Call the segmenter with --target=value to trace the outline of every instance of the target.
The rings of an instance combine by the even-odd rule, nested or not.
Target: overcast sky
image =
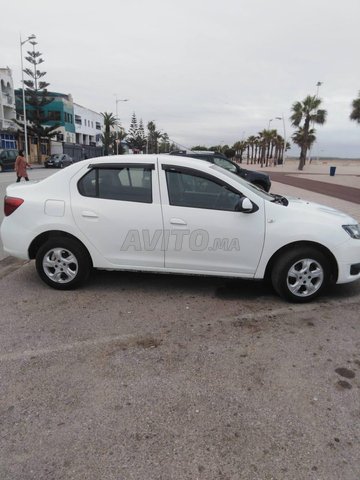
[[[323,82],[319,94],[328,112],[328,122],[318,129],[318,141],[313,149],[314,155],[360,157],[360,126],[349,120],[352,102],[360,89],[360,65],[358,52],[360,43],[360,0],[332,0],[205,0],[65,0],[54,2],[43,0],[12,0],[1,4],[1,45],[0,66],[12,68],[15,88],[20,87],[21,78],[19,36],[36,35],[43,58],[50,90],[72,94],[75,102],[99,112],[116,112],[115,94],[129,102],[118,102],[119,118],[127,129],[133,112],[146,123],[152,120],[175,141],[187,147],[202,144],[209,146],[222,143],[231,144],[268,127],[270,118],[285,116],[287,138],[293,132],[289,119],[292,103],[316,92],[316,82]],[[270,124],[283,135],[283,121],[274,119]],[[298,154],[295,146],[291,153]]]

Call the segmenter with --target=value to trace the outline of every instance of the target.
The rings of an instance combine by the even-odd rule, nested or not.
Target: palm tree
[[[263,131],[259,132],[259,144],[260,150],[259,148],[261,166],[262,168],[265,162],[265,166],[268,166],[270,155],[272,152],[272,146],[274,139],[276,135],[276,130],[268,130],[264,129]]]
[[[235,149],[235,155],[238,160],[239,158],[239,161],[241,164],[243,159],[242,156],[247,147],[247,142],[245,141],[237,141],[233,146],[234,151]]]
[[[311,128],[306,131],[304,127],[299,127],[297,131],[292,135],[292,139],[296,145],[297,144],[301,148],[305,148],[305,152],[306,151],[311,148],[316,139],[315,133],[315,129]]]
[[[359,98],[354,99],[352,103],[352,111],[350,115],[350,119],[355,121],[358,123],[360,123],[360,92],[359,90],[358,97]]]
[[[113,151],[118,153],[120,155],[124,153],[124,149],[121,143],[127,136],[127,133],[124,128],[120,126],[118,130],[113,135]]]
[[[248,144],[251,150],[251,154],[250,159],[251,164],[255,163],[254,162],[254,148],[256,144],[256,137],[254,136],[249,136],[247,140],[247,144]]]
[[[104,154],[105,156],[109,155],[109,153],[111,145],[115,139],[115,135],[112,131],[111,133],[111,128],[117,127],[118,123],[116,116],[115,117],[113,113],[109,113],[105,112],[100,114],[102,115],[104,122],[104,132],[101,137],[103,143],[104,149]]]
[[[300,159],[298,169],[302,171],[305,164],[307,152],[310,147],[316,139],[315,132],[315,129],[310,126],[316,124],[322,125],[326,122],[327,111],[319,108],[322,102],[322,100],[316,96],[312,96],[308,95],[302,102],[297,101],[292,105],[292,114],[290,118],[293,126],[299,127],[298,131],[298,135],[294,134],[296,138],[301,140],[301,143],[297,143],[293,137],[295,143],[300,146],[301,151],[300,154]],[[313,140],[311,141],[307,138],[310,133],[310,129]]]
[[[161,142],[159,146],[159,153],[166,153],[170,150],[169,149],[170,140],[168,135],[165,131],[161,136]]]
[[[147,123],[148,135],[148,153],[158,153],[158,140],[162,137],[162,133],[159,129],[158,131],[155,122],[151,121]]]

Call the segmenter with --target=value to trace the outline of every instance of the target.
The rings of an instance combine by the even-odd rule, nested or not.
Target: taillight
[[[4,201],[4,212],[5,216],[8,216],[12,214],[24,201],[23,199],[15,197],[11,197],[5,196]]]

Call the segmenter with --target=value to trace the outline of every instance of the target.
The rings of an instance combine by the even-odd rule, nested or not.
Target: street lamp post
[[[283,125],[284,141],[284,145],[283,162],[283,166],[285,162],[286,152],[286,134],[285,121],[284,116],[282,113],[282,117],[276,117],[277,120],[281,120],[283,121]]]
[[[21,61],[22,83],[22,94],[23,108],[24,130],[24,137],[25,149],[26,159],[28,162],[28,150],[27,129],[26,107],[25,100],[24,75],[23,64],[23,57],[22,46],[26,43],[36,39],[36,35],[32,34],[26,40],[22,41],[21,38],[21,34],[20,37],[20,47]]]
[[[316,84],[316,94],[315,98],[318,99],[319,97],[319,89],[323,82],[318,81]],[[309,165],[311,162],[311,147],[309,147],[308,154],[308,159]],[[311,123],[312,127],[314,127],[314,122]]]
[[[116,99],[116,119],[118,122],[118,103],[121,102],[126,102],[130,100],[128,99],[118,99],[116,94],[115,93]],[[119,147],[119,143],[117,140],[116,145],[116,153],[118,156]]]
[[[316,98],[318,98],[319,92],[319,88],[322,84],[323,82],[318,81],[316,85],[317,89],[316,94]]]

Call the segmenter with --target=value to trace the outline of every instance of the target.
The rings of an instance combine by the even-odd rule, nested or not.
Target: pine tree
[[[35,45],[38,43],[32,40],[33,50],[27,52],[26,60],[31,64],[32,68],[25,68],[24,72],[30,79],[23,81],[26,87],[25,94],[25,104],[27,120],[29,121],[28,131],[37,138],[38,163],[41,163],[42,152],[41,151],[41,139],[46,139],[48,143],[56,134],[56,130],[60,127],[60,123],[49,127],[43,126],[48,119],[45,114],[44,107],[52,103],[54,99],[47,91],[49,83],[41,79],[46,75],[46,72],[41,72],[37,67],[44,62],[39,51],[35,51]],[[24,127],[23,123],[17,122],[20,127]]]
[[[128,143],[129,148],[134,149],[138,148],[137,147],[138,127],[137,119],[134,111],[132,117],[128,133],[126,139],[127,145]]]
[[[144,127],[142,119],[140,119],[139,124],[137,135],[137,147],[140,151],[144,151],[143,150],[146,145],[147,140],[146,139]]]

